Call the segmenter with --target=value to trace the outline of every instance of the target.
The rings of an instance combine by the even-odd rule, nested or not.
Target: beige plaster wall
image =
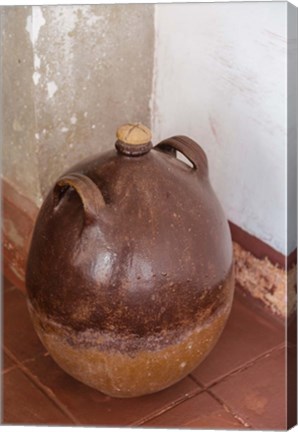
[[[152,86],[154,38],[153,5],[85,5],[81,6],[6,7],[2,9],[3,34],[2,38],[3,54],[3,118],[4,122],[3,137],[3,176],[16,186],[20,192],[31,198],[39,205],[50,186],[64,170],[83,158],[110,148],[115,140],[115,132],[118,125],[128,121],[140,121],[150,126],[150,99]]]
[[[2,95],[1,109],[2,113],[2,170],[4,177],[17,186],[20,191],[36,200],[40,197],[38,180],[39,178],[37,152],[37,144],[34,136],[36,128],[34,92],[34,84],[32,79],[33,69],[33,50],[30,41],[25,32],[26,21],[31,8],[27,7],[1,8],[2,38],[2,81],[1,85]]]

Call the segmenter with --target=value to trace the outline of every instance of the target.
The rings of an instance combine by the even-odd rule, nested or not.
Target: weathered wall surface
[[[289,42],[287,36],[287,2],[282,2],[159,4],[155,8],[156,40],[153,127],[155,138],[161,139],[174,134],[187,134],[200,143],[208,155],[211,180],[230,220],[284,254],[290,253],[296,246],[295,232],[290,235],[288,246],[286,236],[287,116],[287,51]],[[297,40],[292,39],[290,43],[297,47]]]
[[[2,27],[2,81],[1,85],[2,97],[2,102],[1,106],[2,114],[2,169],[4,177],[17,186],[21,192],[31,197],[37,202],[40,198],[39,177],[39,171],[37,153],[38,149],[35,137],[36,125],[33,75],[33,49],[25,30],[27,20],[31,13],[31,7],[9,7],[1,9]]]
[[[32,198],[39,205],[50,186],[64,170],[83,158],[110,148],[115,140],[115,132],[118,125],[128,121],[140,121],[150,126],[150,101],[153,64],[154,34],[153,5],[85,5],[81,6],[42,6],[5,8],[3,22],[4,32],[3,41],[4,87],[5,127],[4,133],[3,166],[5,178],[16,185],[20,192]]]

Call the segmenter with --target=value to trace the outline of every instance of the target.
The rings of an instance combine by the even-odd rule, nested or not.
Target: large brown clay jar
[[[126,125],[118,129],[116,149],[74,166],[61,177],[50,191],[41,208],[34,231],[28,262],[26,279],[30,314],[39,337],[54,359],[65,371],[82,382],[111,396],[130,397],[158,391],[171,385],[189,374],[210,352],[222,332],[231,308],[234,288],[232,246],[229,227],[221,206],[209,182],[207,160],[204,151],[192,140],[183,136],[171,137],[152,148],[150,131],[142,125]],[[191,162],[192,167],[176,158],[176,151],[180,152]]]

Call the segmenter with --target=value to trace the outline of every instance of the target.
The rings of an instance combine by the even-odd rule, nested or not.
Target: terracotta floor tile
[[[263,430],[265,429],[278,430],[286,428],[286,388],[285,365],[285,349],[277,349],[272,353],[257,361],[249,367],[232,375],[216,385],[210,390],[219,398],[235,413],[254,428]]]
[[[2,422],[6,424],[44,424],[69,425],[73,424],[60,410],[54,403],[43,394],[19,369],[15,369],[3,375],[3,395],[2,418]]]
[[[35,333],[29,317],[24,295],[16,289],[4,289],[4,344],[25,366],[40,381],[41,385],[54,395],[82,425],[115,426],[138,425],[144,422],[146,426],[241,429],[243,425],[216,400],[206,392],[195,395],[202,389],[189,377],[171,388],[155,394],[133,399],[119,399],[111,398],[76,381],[60,369],[46,352]],[[227,326],[218,344],[208,358],[193,374],[197,380],[206,385],[214,383],[241,366],[279,345],[284,339],[284,333],[281,326],[264,314],[258,314],[245,303],[241,297],[237,297]],[[253,365],[228,377],[211,388],[217,397],[222,399],[232,412],[254,427],[265,428],[274,423],[281,424],[285,413],[281,406],[285,396],[280,389],[283,379],[282,357],[276,349],[272,354],[255,361]],[[3,387],[6,393],[5,406],[5,421],[20,423],[27,422],[43,424],[55,423],[67,424],[71,423],[62,411],[18,369],[11,369],[4,374],[5,380]],[[4,355],[3,359],[5,367],[11,365],[11,361]]]
[[[201,384],[208,386],[217,381],[242,365],[250,361],[283,342],[284,342],[284,330],[282,326],[272,320],[265,314],[260,314],[248,307],[241,295],[235,295],[234,302],[231,313],[226,326],[217,344],[211,353],[203,362],[192,374]]]
[[[195,392],[200,388],[188,377],[179,383],[166,390],[151,395],[130,399],[121,399],[109,397],[78,382],[67,374],[52,360],[50,356],[45,357],[41,356],[35,361],[25,364],[32,374],[38,377],[42,384],[48,387],[81,424],[86,425],[112,426],[127,425],[137,422],[141,419],[154,415],[167,406],[177,400],[182,399]]]
[[[214,429],[218,428],[225,429],[243,429],[244,427],[239,421],[212,397],[206,392],[204,392],[184,402],[142,425],[146,427],[179,428],[195,428]]]
[[[5,292],[10,291],[16,289],[15,287],[8,279],[4,278],[2,280],[2,292]]]
[[[4,336],[3,340],[4,344],[19,361],[23,361],[35,357],[40,354],[46,352],[38,338],[35,332],[30,319],[25,300],[25,296],[17,289],[12,291],[8,291],[3,294],[3,305],[4,319],[3,323],[4,327]]]
[[[11,242],[15,244],[20,249],[27,250],[28,240],[30,239],[33,227],[33,220],[31,216],[23,209],[21,210],[15,203],[5,199],[3,201],[3,232],[7,235]],[[12,231],[15,235],[10,235]]]
[[[16,366],[16,363],[11,360],[9,356],[3,352],[2,353],[2,371],[4,372],[13,367]]]

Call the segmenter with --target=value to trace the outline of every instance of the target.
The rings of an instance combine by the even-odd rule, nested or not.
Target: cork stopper
[[[151,138],[152,140],[152,135],[150,129],[140,123],[130,123],[122,125],[118,128],[116,134],[117,140],[115,145],[118,151],[126,155],[135,156],[141,155],[147,153],[152,147]]]
[[[116,135],[119,140],[124,143],[132,145],[139,145],[147,143],[151,141],[152,135],[150,130],[145,126],[140,123],[129,123],[121,126],[117,129]]]

